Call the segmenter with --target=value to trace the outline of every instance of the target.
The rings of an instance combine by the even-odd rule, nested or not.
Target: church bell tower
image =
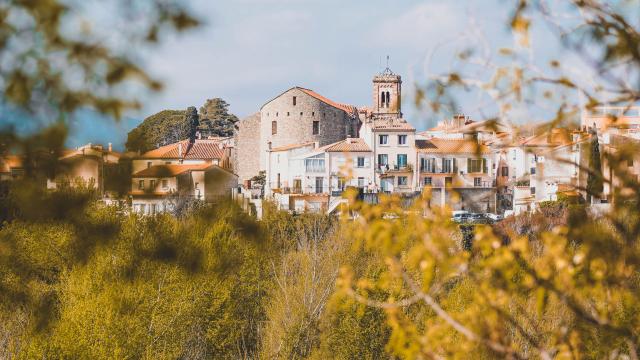
[[[373,115],[394,117],[398,118],[402,118],[401,107],[401,76],[393,73],[388,66],[388,56],[387,59],[387,66],[383,72],[373,77]]]

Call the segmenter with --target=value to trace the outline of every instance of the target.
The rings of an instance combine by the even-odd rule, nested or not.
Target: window
[[[482,186],[482,178],[479,177],[475,177],[474,180],[474,185],[475,187],[479,187]]]
[[[363,177],[358,177],[357,182],[358,180],[358,187],[360,188],[364,188],[365,186],[365,178]]]
[[[388,135],[379,135],[379,144],[382,145],[387,145],[388,143]]]
[[[319,133],[319,121],[313,121],[312,134],[314,135],[318,135]]]
[[[315,192],[318,193],[322,193],[323,191],[323,177],[316,177],[315,180]]]
[[[436,171],[436,159],[431,159],[421,158],[420,161],[420,171],[423,172],[435,173]]]
[[[453,172],[452,161],[452,159],[442,159],[442,173],[449,173]]]
[[[163,179],[162,182],[162,187],[163,189],[167,189],[168,187],[168,181],[167,179]]]
[[[292,101],[293,99],[292,103],[293,101],[293,106],[296,106],[296,101],[297,103],[296,99],[297,100],[296,96],[293,96]]]
[[[339,177],[337,181],[337,185],[339,190],[343,191],[346,185],[346,181],[344,177]]]
[[[387,90],[386,95],[386,107],[389,108],[390,100],[390,94]]]
[[[156,180],[150,180],[150,189],[153,190],[156,188]]]
[[[406,168],[407,166],[407,154],[398,154],[397,157],[397,164],[398,168]]]
[[[508,170],[510,169],[506,166],[504,166],[501,168],[502,172],[502,176],[504,177],[508,177],[509,173]]]
[[[426,186],[431,186],[432,184],[432,177],[425,177],[423,180],[423,185]]]
[[[536,191],[536,188],[535,187],[531,187],[530,189],[531,195],[535,195]]]
[[[278,134],[277,133],[277,123],[276,121],[272,121],[272,135]]]
[[[150,161],[148,161],[147,164],[147,168],[150,168],[152,166],[152,162]]]
[[[381,107],[385,107],[385,96],[384,92],[381,92],[380,101]]]
[[[290,116],[290,112],[287,112],[287,116]]]
[[[312,112],[312,117],[315,116],[315,112]]]
[[[445,186],[451,186],[452,184],[452,177],[445,177]]]
[[[358,157],[357,160],[357,166],[358,168],[362,168],[365,167],[365,157]]]
[[[281,177],[280,173],[277,173],[276,188],[279,189],[280,189],[281,185]]]
[[[305,159],[305,166],[306,172],[324,172],[325,170],[325,161],[324,159],[316,158],[311,158],[309,159]]]
[[[276,113],[276,117],[278,117],[279,113],[277,111]]]
[[[478,173],[482,172],[483,168],[483,159],[468,159],[468,167],[467,172],[470,173]]]
[[[140,190],[144,190],[144,180],[139,180],[138,185],[138,189]]]
[[[398,179],[398,186],[404,186],[408,185],[408,177],[406,176],[399,176]]]
[[[633,167],[634,165],[634,160],[632,159],[628,159],[627,162],[627,166],[629,167]]]
[[[303,112],[300,112],[300,116],[304,115],[303,114]]]
[[[388,155],[386,154],[378,154],[378,166],[380,167],[388,165]]]
[[[535,167],[531,167],[530,169],[530,173],[531,175],[535,175],[536,173],[536,169]]]
[[[398,135],[398,144],[401,145],[406,145],[407,141],[407,135]]]

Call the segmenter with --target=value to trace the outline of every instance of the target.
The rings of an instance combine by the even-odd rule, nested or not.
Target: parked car
[[[487,217],[487,218],[497,222],[498,221],[503,220],[503,216],[498,214],[488,213],[487,214],[486,212],[485,217]]]
[[[459,223],[467,221],[470,217],[472,215],[467,211],[461,210],[463,211],[453,211],[452,214],[452,220]]]

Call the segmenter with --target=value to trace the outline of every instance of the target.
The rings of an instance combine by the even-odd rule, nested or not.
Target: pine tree
[[[228,111],[229,104],[220,98],[207,99],[205,103],[200,109],[200,124],[198,128],[203,137],[216,136],[224,137],[233,136],[235,125],[239,120],[236,116]]]

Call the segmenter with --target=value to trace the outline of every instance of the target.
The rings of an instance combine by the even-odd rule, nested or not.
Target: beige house
[[[492,163],[491,151],[488,147],[473,140],[432,138],[428,140],[416,140],[420,186],[430,188],[432,192],[432,204],[442,206],[446,205],[455,210],[465,210],[477,212],[495,212],[496,183],[491,173]]]
[[[183,203],[192,199],[207,202],[214,202],[219,199],[230,195],[232,189],[237,188],[237,176],[228,170],[212,164],[202,163],[204,164],[186,164],[154,165],[132,175],[132,190],[130,194],[132,198],[132,208],[134,212],[151,215],[160,212],[173,211]]]
[[[151,214],[167,211],[173,211],[183,203],[191,199],[212,202],[221,197],[230,195],[232,190],[237,187],[238,178],[231,170],[229,146],[218,139],[188,139],[164,146],[133,158],[132,163],[131,190],[129,194],[133,210],[143,214]]]
[[[72,150],[66,150],[59,159],[59,163],[54,178],[48,179],[46,185],[48,189],[58,189],[65,186],[76,187],[86,187],[95,189],[101,198],[110,199],[118,198],[120,194],[124,192],[124,189],[119,189],[118,184],[122,184],[129,176],[128,170],[125,164],[120,163],[122,154],[113,151],[110,144],[106,149],[101,145],[88,144]]]

